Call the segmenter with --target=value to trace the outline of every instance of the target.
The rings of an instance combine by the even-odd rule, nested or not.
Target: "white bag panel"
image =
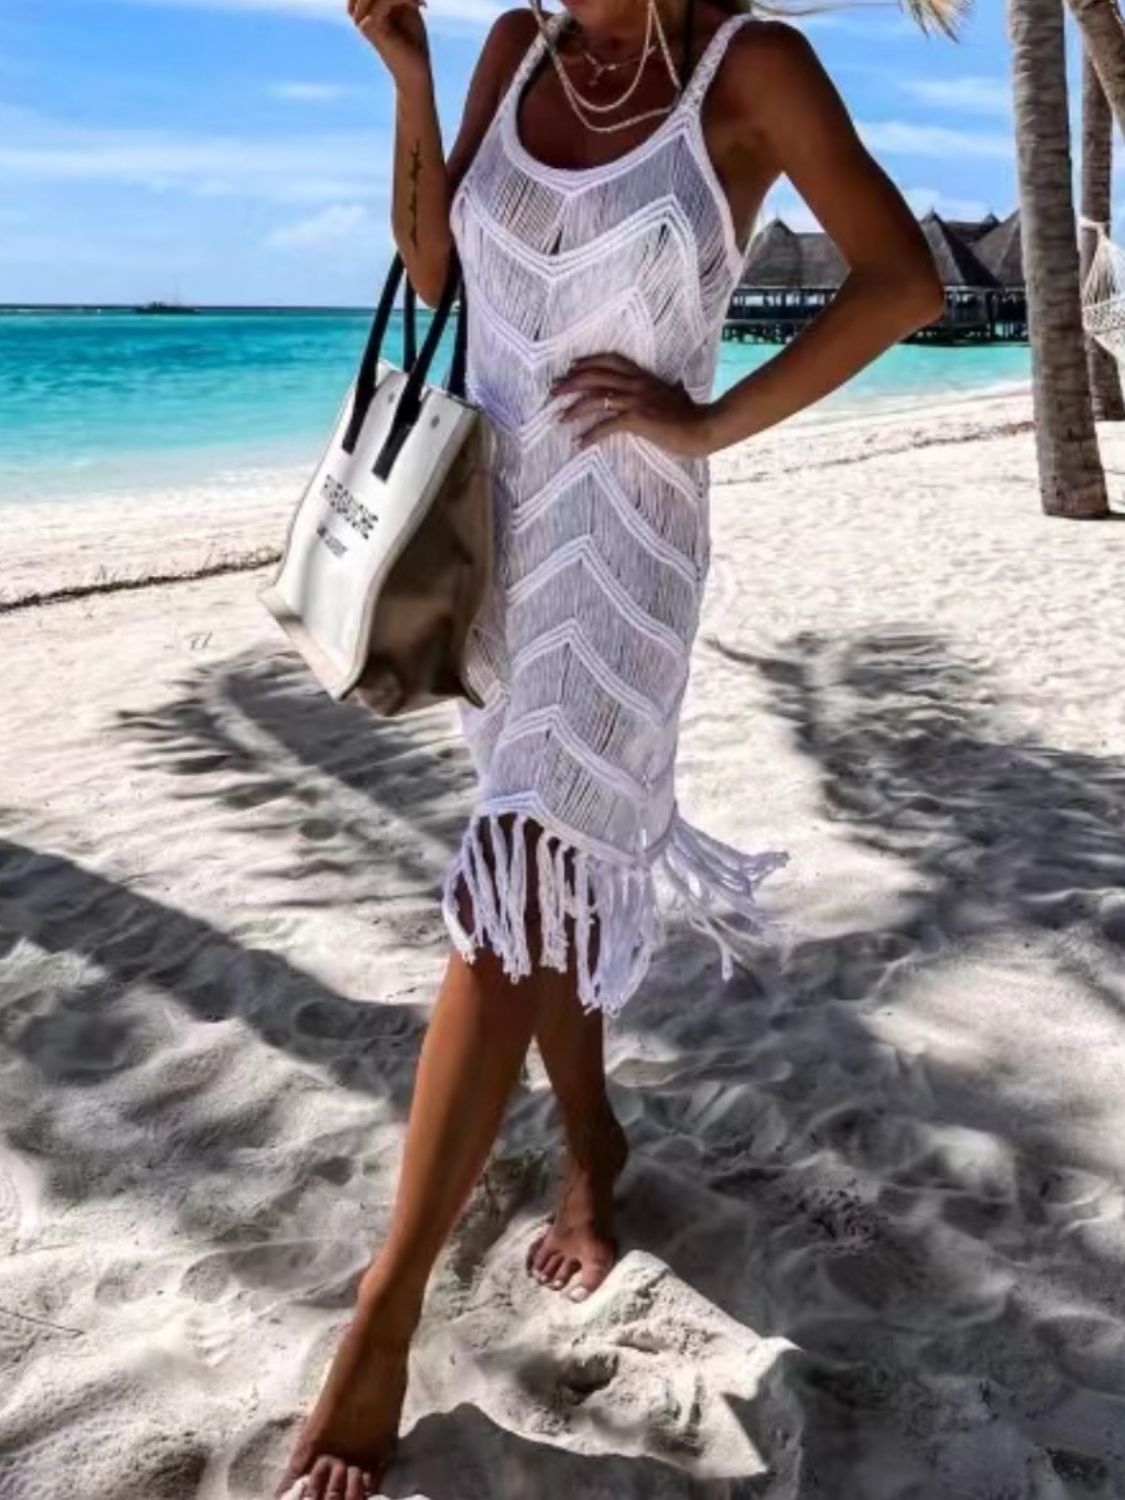
[[[350,390],[339,412],[331,440],[293,515],[281,564],[272,582],[260,593],[261,600],[293,639],[325,688],[338,699],[358,681],[366,661],[370,623],[382,583],[428,509],[460,447],[463,423],[474,421],[474,409],[437,388],[424,390],[419,417],[400,448],[387,482],[374,475],[374,464],[389,434],[407,377],[401,369],[380,361],[377,386],[352,454],[342,447],[354,400]]]

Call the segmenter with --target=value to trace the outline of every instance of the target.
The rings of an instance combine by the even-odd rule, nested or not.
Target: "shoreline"
[[[210,481],[73,500],[45,499],[26,504],[13,501],[0,508],[6,527],[6,562],[0,589],[0,614],[62,599],[262,568],[279,557],[290,516],[311,469],[288,466],[229,471]],[[712,488],[744,481],[763,465],[789,471],[860,461],[909,446],[984,441],[1031,420],[1030,391],[1000,388],[984,394],[842,412],[809,413],[711,456]],[[797,432],[802,437],[795,465],[787,460],[786,450]]]
[[[162,444],[115,452],[85,453],[70,466],[38,456],[56,451],[54,443],[40,442],[35,454],[6,452],[0,443],[0,516],[16,508],[56,504],[79,507],[115,501],[127,502],[143,490],[197,491],[205,487],[257,482],[262,476],[283,478],[311,470],[320,456],[339,402],[325,404],[324,424],[295,437],[292,430],[246,438],[225,437],[216,441],[190,441],[182,431]],[[931,390],[908,389],[904,394],[883,390],[870,391],[846,387],[786,421],[789,430],[838,425],[890,415],[902,416],[972,402],[1014,398],[1031,393],[1029,380],[999,380],[967,388],[942,386]]]

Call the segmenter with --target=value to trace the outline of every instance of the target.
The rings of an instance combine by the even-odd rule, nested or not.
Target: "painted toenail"
[[[590,1289],[584,1286],[580,1285],[572,1289],[569,1295],[571,1300],[575,1302],[580,1302],[586,1300],[590,1294]]]

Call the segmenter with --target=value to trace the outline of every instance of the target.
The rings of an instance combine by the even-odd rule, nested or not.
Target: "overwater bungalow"
[[[946,221],[933,210],[920,220],[947,292],[943,317],[912,335],[910,340],[942,344],[1026,340],[1026,302],[1020,253],[1018,212],[1001,222],[993,214],[980,221]],[[776,217],[755,236],[748,253],[742,277],[730,301],[723,338],[775,343],[786,342],[830,301],[848,273],[846,263],[832,240],[823,232],[796,232]]]
[[[1026,287],[1023,270],[1020,219],[1017,210],[1000,222],[995,223],[973,246],[977,256],[996,278],[999,285],[999,293],[994,299],[992,307],[993,323],[999,338],[1027,342],[1027,318]]]

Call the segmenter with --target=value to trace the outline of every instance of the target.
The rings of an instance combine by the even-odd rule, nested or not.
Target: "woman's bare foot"
[[[604,1121],[590,1131],[587,1144],[569,1149],[560,1201],[546,1232],[532,1244],[528,1258],[528,1271],[551,1290],[562,1290],[578,1277],[569,1294],[573,1300],[583,1300],[603,1283],[614,1263],[616,1250],[612,1229],[614,1187],[628,1157],[628,1141],[622,1128],[610,1111]]]
[[[361,1291],[356,1312],[339,1345],[317,1402],[301,1429],[284,1476],[274,1496],[286,1496],[301,1477],[306,1478],[300,1500],[361,1500],[375,1492],[393,1454],[406,1387],[408,1354],[413,1321],[390,1316],[385,1299]]]

